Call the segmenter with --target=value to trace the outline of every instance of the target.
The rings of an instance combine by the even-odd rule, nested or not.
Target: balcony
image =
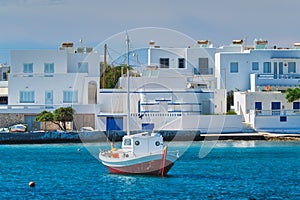
[[[275,90],[286,89],[290,87],[297,87],[300,83],[300,74],[252,74],[250,75],[251,79],[251,91],[256,91],[262,89],[259,87],[265,88],[266,86],[270,86],[272,91],[272,88],[278,88]]]
[[[213,68],[204,68],[196,69],[195,67],[194,72],[194,74],[197,75],[213,75]]]

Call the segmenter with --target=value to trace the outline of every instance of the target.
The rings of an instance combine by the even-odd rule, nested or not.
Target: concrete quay
[[[0,144],[37,144],[60,143],[86,143],[91,142],[95,143],[99,142],[116,141],[121,141],[122,138],[126,133],[122,131],[106,133],[106,132],[95,131],[91,132],[61,132],[51,131],[49,132],[37,132],[15,133],[0,133]],[[218,134],[214,133],[202,133],[198,131],[160,131],[159,133],[163,136],[165,141],[203,141],[226,140],[244,140],[248,141],[253,140],[294,140],[300,140],[300,134],[278,134],[264,132],[252,133],[222,133]]]

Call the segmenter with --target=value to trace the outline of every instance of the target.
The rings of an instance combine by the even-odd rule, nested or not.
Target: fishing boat
[[[106,167],[110,173],[119,174],[143,174],[152,175],[165,176],[179,157],[179,151],[168,151],[168,146],[164,145],[163,138],[159,133],[153,133],[145,132],[132,135],[130,133],[130,76],[129,69],[127,69],[127,135],[123,136],[122,141],[122,145],[120,149],[116,149],[113,142],[110,150],[102,150],[99,154],[99,158]],[[127,56],[129,51],[129,39],[128,34],[126,38],[127,48]],[[129,55],[127,58],[127,66],[129,66]]]
[[[110,173],[119,174],[138,174],[159,175],[163,176],[167,174],[179,156],[177,151],[168,151],[168,146],[163,144],[163,138],[160,134],[156,133],[151,133],[146,132],[133,135],[127,135],[123,137],[122,142],[122,148],[117,150],[112,144],[112,149],[108,150],[101,151],[99,157],[102,162],[106,167]]]

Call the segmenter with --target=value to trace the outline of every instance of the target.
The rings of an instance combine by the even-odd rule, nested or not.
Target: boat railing
[[[105,149],[107,150],[100,150],[100,155],[105,157],[114,158],[123,158],[128,157],[132,154],[135,158],[136,157],[134,153],[135,152],[130,151],[126,152],[122,151],[114,150]]]

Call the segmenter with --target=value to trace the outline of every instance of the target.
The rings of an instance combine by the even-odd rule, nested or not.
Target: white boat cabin
[[[150,133],[145,132],[140,134],[132,135],[127,135],[123,137],[122,145],[122,149],[127,150],[134,152],[134,154],[145,154],[149,153],[150,154],[159,152],[163,150],[163,138],[160,134],[154,133],[150,134]]]

